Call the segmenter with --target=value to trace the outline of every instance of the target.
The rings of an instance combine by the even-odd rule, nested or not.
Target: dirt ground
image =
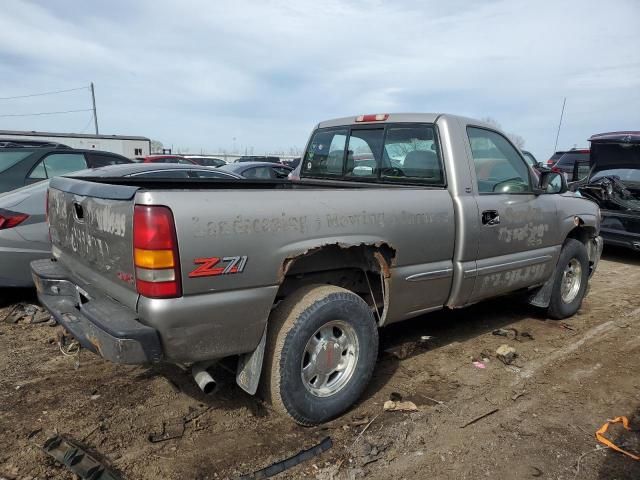
[[[629,251],[607,249],[579,315],[562,322],[547,320],[516,297],[493,300],[466,309],[432,314],[382,330],[382,350],[372,383],[359,404],[342,417],[322,427],[302,428],[275,414],[234,385],[232,376],[221,368],[222,387],[211,397],[199,392],[188,375],[176,367],[149,368],[113,365],[88,352],[81,352],[77,369],[76,358],[61,355],[55,339],[56,328],[43,324],[0,324],[0,479],[71,479],[75,477],[43,452],[36,443],[53,431],[77,440],[102,457],[126,479],[212,479],[237,478],[284,459],[331,436],[334,445],[328,451],[281,474],[276,478],[356,479],[480,479],[640,479],[640,462],[607,449],[600,450],[593,434],[608,419],[625,414],[637,429],[640,425],[640,256]],[[612,426],[608,436],[618,444],[640,453],[640,434]],[[393,393],[417,404],[418,412],[383,412],[383,404]],[[0,291],[0,320],[13,301],[34,299],[31,291]],[[502,344],[514,346],[519,356],[510,367],[495,359],[495,350]],[[494,336],[494,329],[512,327],[533,337]],[[155,443],[149,437],[164,431],[179,437]],[[484,359],[485,369],[477,368],[471,361]],[[466,423],[493,410],[492,414],[464,427]]]

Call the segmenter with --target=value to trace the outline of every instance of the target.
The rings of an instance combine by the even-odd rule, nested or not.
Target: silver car
[[[0,266],[0,287],[27,287],[34,286],[29,266],[31,261],[43,258],[48,258],[51,254],[51,250],[45,213],[46,194],[49,182],[47,180],[0,195]],[[74,172],[73,176],[132,177],[142,176],[163,179],[190,178],[242,178],[232,172],[224,172],[212,167],[176,164],[122,164]]]

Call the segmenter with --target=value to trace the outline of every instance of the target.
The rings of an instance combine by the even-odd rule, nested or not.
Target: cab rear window
[[[372,181],[389,183],[426,184],[437,186],[444,186],[444,177],[435,128],[429,124],[390,124],[385,126],[347,127],[319,129],[313,135],[303,159],[302,176],[306,177]]]

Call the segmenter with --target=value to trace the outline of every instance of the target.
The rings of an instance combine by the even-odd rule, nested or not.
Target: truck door
[[[476,276],[470,302],[542,283],[551,275],[560,249],[559,229],[555,201],[551,195],[534,195],[533,187],[536,180],[533,172],[515,147],[500,133],[482,127],[466,126],[475,177],[478,212],[478,251],[475,272],[465,272],[465,276]]]

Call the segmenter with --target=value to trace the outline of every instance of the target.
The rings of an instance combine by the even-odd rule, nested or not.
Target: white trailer
[[[0,140],[32,140],[53,142],[63,144],[73,148],[90,149],[100,150],[119,154],[129,158],[132,158],[149,155],[151,150],[149,138],[139,136],[105,135],[66,133],[43,132],[29,131],[16,131],[0,130]]]

